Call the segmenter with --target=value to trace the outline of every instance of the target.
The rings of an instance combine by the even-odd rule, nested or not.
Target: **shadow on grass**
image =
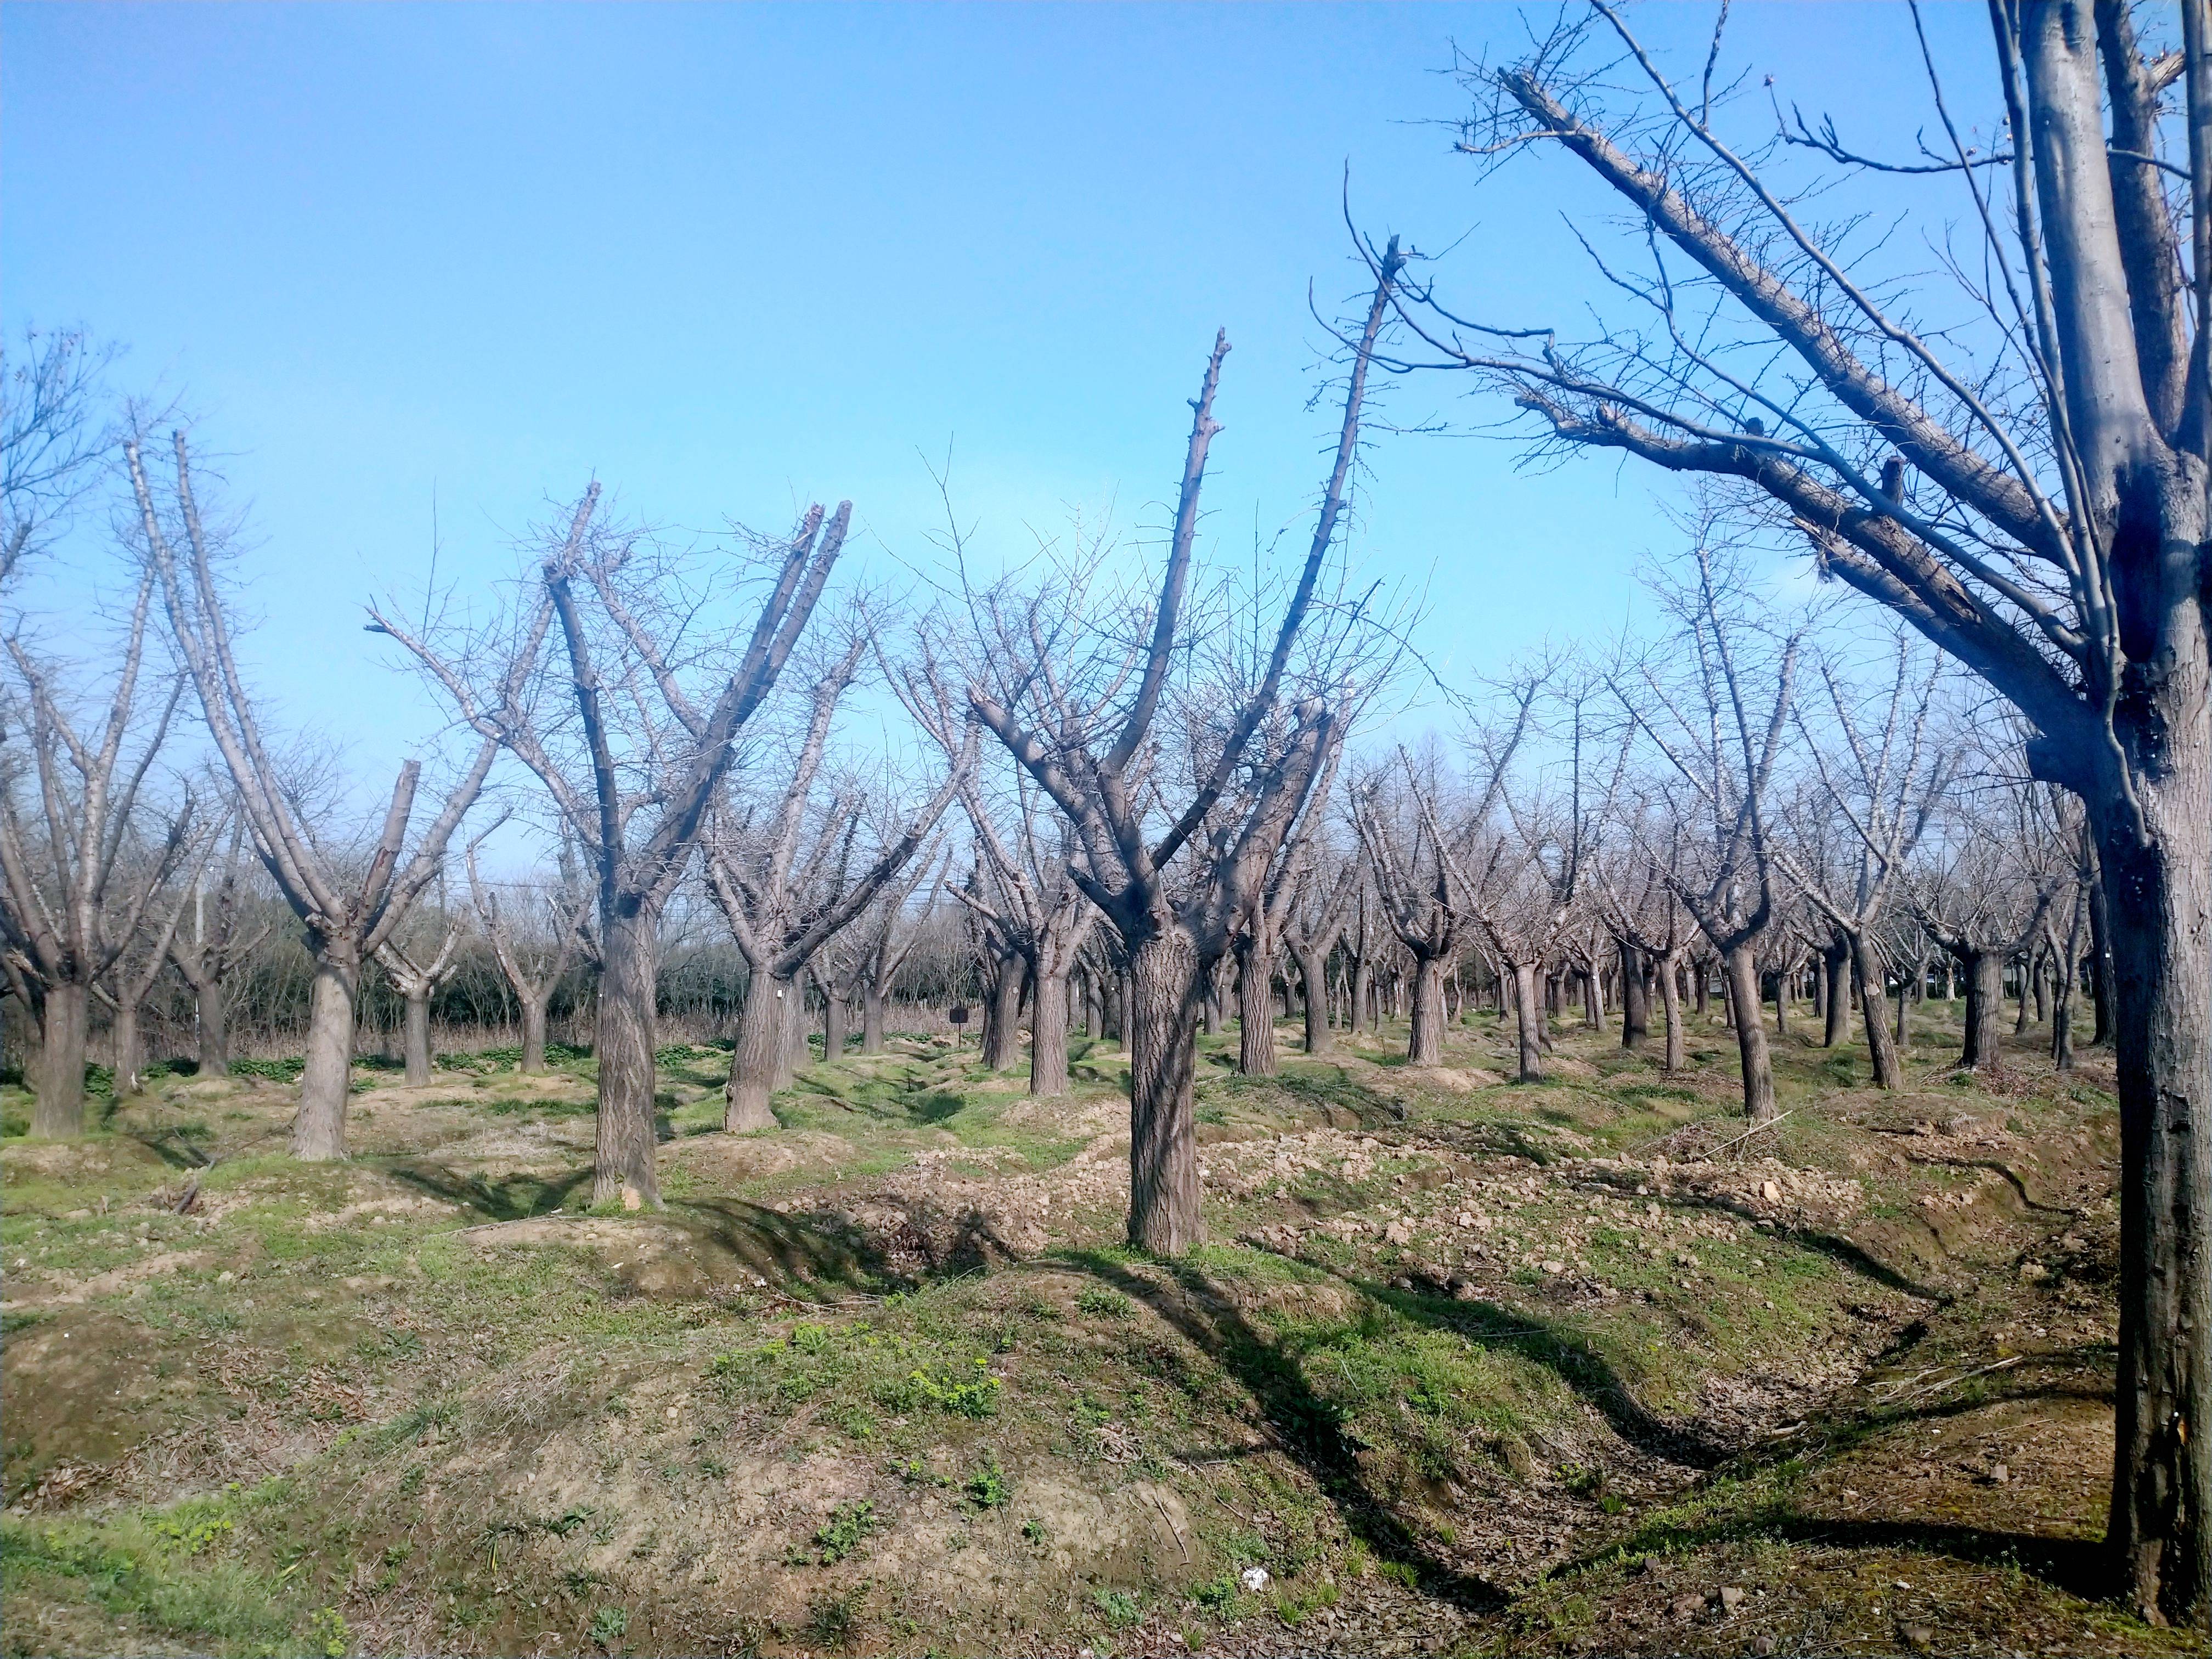
[[[1071,1257],[1073,1263],[1152,1309],[1162,1319],[1223,1365],[1258,1404],[1281,1448],[1305,1470],[1355,1534],[1377,1557],[1413,1568],[1424,1593],[1471,1611],[1495,1611],[1509,1599],[1496,1587],[1442,1560],[1368,1484],[1354,1442],[1334,1403],[1311,1388],[1298,1357],[1255,1328],[1200,1269],[1166,1260],[1156,1263],[1172,1280],[1174,1292],[1105,1255],[1085,1252]]]
[[[512,1221],[549,1214],[566,1206],[578,1188],[589,1182],[592,1172],[587,1165],[552,1177],[514,1174],[494,1182],[480,1176],[465,1176],[448,1167],[422,1158],[398,1158],[384,1165],[396,1179],[442,1200],[468,1208],[492,1221]]]

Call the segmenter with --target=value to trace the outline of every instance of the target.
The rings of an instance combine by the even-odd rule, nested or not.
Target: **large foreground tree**
[[[1924,39],[1933,143],[1917,158],[1854,152],[1829,124],[1784,131],[1815,176],[1795,173],[1763,96],[1746,105],[1763,130],[1753,150],[1723,134],[1730,102],[1717,29],[1700,86],[1680,88],[1609,5],[1567,20],[1516,60],[1466,68],[1475,105],[1459,145],[1489,165],[1547,149],[1566,156],[1631,216],[1617,254],[1596,246],[1624,309],[1580,341],[1516,318],[1515,331],[1470,321],[1433,301],[1406,309],[1446,366],[1473,371],[1529,414],[1541,446],[1607,450],[1734,482],[1747,507],[1809,542],[1821,571],[1891,610],[2006,696],[2033,727],[2033,764],[2085,801],[2109,905],[2122,1139],[2118,1413],[2108,1538],[2117,1587],[2147,1618],[2204,1621],[2212,1592],[2212,5],[2182,0],[2178,46],[2153,54],[2126,0],[1992,0],[1995,81],[1982,102],[2008,141],[1992,153],[1968,145]],[[1951,249],[1949,289],[1893,254],[1923,204],[1929,218],[1965,223],[1976,246]],[[1879,209],[1880,237],[1862,234],[1859,208]],[[1824,225],[1806,216],[1816,199],[1837,216]]]

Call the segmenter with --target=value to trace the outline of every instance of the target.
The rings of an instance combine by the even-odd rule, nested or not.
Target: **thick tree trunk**
[[[602,919],[602,966],[597,1000],[595,1050],[599,1070],[598,1114],[592,1203],[618,1200],[658,1207],[656,1089],[658,939],[656,920],[649,912],[620,909]]]
[[[1193,1092],[1200,978],[1194,943],[1186,933],[1174,927],[1133,947],[1128,1014],[1132,1102],[1130,1244],[1161,1255],[1180,1255],[1203,1243]]]
[[[1822,1047],[1832,1048],[1850,1040],[1850,999],[1845,993],[1850,946],[1839,939],[1825,947],[1821,953],[1821,975],[1824,989],[1824,1030]]]
[[[1622,1048],[1632,1050],[1640,1048],[1648,1039],[1650,1018],[1649,993],[1644,976],[1645,963],[1644,952],[1626,939],[1619,941],[1622,997]]]
[[[1068,1087],[1069,984],[1066,974],[1048,975],[1033,970],[1030,1084],[1029,1094],[1035,1097],[1055,1097],[1065,1095]]]
[[[825,1064],[836,1064],[841,1060],[844,1052],[848,1014],[847,1000],[835,988],[825,987],[823,1014],[823,1055]]]
[[[1710,1016],[1711,968],[1709,963],[1700,962],[1693,966],[1692,970],[1693,1006],[1695,1015],[1702,1020]]]
[[[784,1015],[783,1030],[784,1042],[776,1054],[773,1075],[772,1093],[791,1086],[799,1067],[810,1062],[811,1056],[802,983],[795,978],[779,985],[786,993],[780,1005]]]
[[[32,1135],[49,1139],[76,1139],[84,1134],[84,1079],[90,998],[86,986],[66,981],[50,988],[44,1000],[31,1127]]]
[[[1966,976],[1964,1042],[1961,1063],[1966,1068],[1982,1069],[1999,1063],[1999,1042],[2002,994],[2003,957],[1998,951],[1970,949],[1966,951],[1961,964]]]
[[[1723,963],[1732,1006],[1737,1015],[1734,1022],[1739,1048],[1746,1118],[1755,1124],[1770,1121],[1778,1114],[1767,1039],[1762,1022],[1755,1014],[1759,1004],[1758,975],[1753,948],[1747,943],[1724,954]]]
[[[1329,998],[1327,980],[1327,952],[1298,951],[1298,960],[1304,1003],[1304,1050],[1310,1055],[1334,1052],[1334,1036],[1329,1019]]]
[[[124,999],[118,1000],[111,1030],[112,1097],[118,1100],[125,1094],[137,1091],[141,1085],[140,1073],[143,1061],[137,1006]]]
[[[426,990],[421,993],[406,994],[404,1006],[404,1085],[409,1088],[426,1087],[432,1082],[432,1064],[429,1034],[429,993]]]
[[[884,998],[872,981],[862,985],[862,1027],[861,1052],[865,1056],[882,1053],[884,1036]]]
[[[774,979],[765,972],[755,971],[740,1012],[726,1097],[725,1130],[734,1133],[777,1127],[769,1103],[778,1086],[779,1068],[788,1054],[788,1006],[797,999],[796,981]]]
[[[536,995],[519,994],[522,1040],[519,1070],[523,1075],[542,1073],[546,1070],[545,1053],[547,1035],[549,991]]]
[[[1019,956],[1009,956],[1000,960],[997,972],[988,989],[989,999],[985,1012],[982,1062],[987,1068],[996,1071],[1012,1067],[1018,1050],[1019,1011],[1026,967]]]
[[[1686,1043],[1680,988],[1676,964],[1662,961],[1658,976],[1661,990],[1664,1025],[1665,1056],[1663,1068],[1666,1074],[1672,1075],[1680,1071],[1686,1064]]]
[[[2107,1539],[2131,1606],[2201,1625],[2212,1601],[2212,759],[2203,738],[2204,656],[2200,636],[2192,690],[2199,740],[2190,749],[2175,740],[2139,782],[2152,845],[2140,846],[2116,804],[2107,803],[2096,826],[2111,913],[2117,1074],[2121,1133],[2119,1314],[2115,1468]]]
[[[1109,976],[1105,988],[1106,1003],[1104,1038],[1126,1048],[1128,1040],[1128,1008],[1130,998],[1130,976],[1127,971],[1118,969]]]
[[[1863,1015],[1875,1087],[1893,1091],[1902,1085],[1895,1038],[1890,1024],[1881,971],[1869,942],[1863,936],[1852,941],[1853,972],[1859,986]]]
[[[1237,989],[1239,1019],[1239,1072],[1246,1076],[1272,1076],[1277,1074],[1274,1035],[1275,1002],[1270,953],[1248,939],[1240,941],[1237,965]]]
[[[1529,963],[1512,963],[1515,1005],[1518,1033],[1518,1081],[1525,1084],[1542,1081],[1541,1057],[1544,1017],[1535,964]]]
[[[1362,957],[1355,961],[1351,988],[1348,1026],[1353,1035],[1370,1032],[1373,1029],[1372,1010],[1373,986],[1371,962]]]
[[[1441,1065],[1443,1056],[1444,1009],[1443,994],[1443,967],[1441,959],[1429,957],[1416,957],[1408,1046],[1408,1065],[1425,1067]]]
[[[198,1076],[205,1077],[228,1076],[229,1069],[228,1004],[223,985],[210,973],[195,989],[197,1019],[196,1045]]]
[[[331,1161],[347,1157],[346,1121],[354,1039],[359,963],[328,947],[316,952],[311,987],[306,1058],[292,1137],[292,1154],[303,1161]]]

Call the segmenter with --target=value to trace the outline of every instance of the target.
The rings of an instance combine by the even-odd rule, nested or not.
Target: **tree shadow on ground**
[[[424,1158],[412,1158],[386,1161],[383,1166],[393,1177],[433,1197],[469,1209],[496,1223],[546,1215],[564,1207],[577,1188],[590,1180],[592,1171],[588,1164],[551,1177],[519,1174],[492,1180],[481,1176],[465,1176],[452,1168]]]
[[[1640,1403],[1611,1364],[1585,1340],[1528,1311],[1480,1299],[1462,1301],[1449,1295],[1402,1291],[1338,1273],[1334,1276],[1364,1297],[1426,1328],[1449,1332],[1482,1346],[1506,1349],[1552,1371],[1602,1415],[1616,1434],[1650,1456],[1686,1468],[1709,1471],[1726,1460],[1729,1449],[1688,1428],[1660,1417]]]
[[[1085,1252],[1073,1257],[1075,1264],[1151,1308],[1167,1323],[1224,1367],[1258,1404],[1280,1448],[1304,1469],[1353,1532],[1378,1558],[1413,1567],[1425,1594],[1471,1611],[1495,1611],[1509,1601],[1502,1589],[1439,1559],[1370,1485],[1335,1405],[1311,1387],[1298,1358],[1285,1345],[1261,1334],[1201,1270],[1185,1262],[1164,1261],[1155,1264],[1170,1278],[1172,1288],[1138,1273],[1109,1256]]]

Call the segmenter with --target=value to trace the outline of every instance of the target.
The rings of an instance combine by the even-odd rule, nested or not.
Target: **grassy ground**
[[[1978,1081],[1951,1072],[1956,1027],[1932,1006],[1899,1093],[1868,1090],[1863,1054],[1779,1042],[1780,1125],[1743,1135],[1726,1032],[1701,1027],[1679,1079],[1606,1035],[1563,1028],[1553,1080],[1504,1085],[1509,1034],[1477,1015],[1433,1072],[1404,1067],[1398,1031],[1308,1060],[1284,1027],[1279,1078],[1236,1077],[1233,1036],[1201,1042],[1200,1113],[1210,1247],[1172,1263],[1126,1251],[1126,1060],[1078,1039],[1073,1095],[1043,1103],[933,1041],[806,1070],[762,1135],[719,1133],[723,1052],[664,1052],[663,1214],[586,1214],[592,1073],[587,1056],[526,1079],[501,1059],[444,1069],[428,1090],[357,1073],[353,1163],[303,1168],[280,1155],[290,1091],[277,1081],[161,1079],[69,1146],[21,1139],[21,1096],[0,1091],[4,1194],[4,1644],[9,1653],[1708,1652],[2202,1652],[2202,1638],[2145,1629],[2094,1597],[2110,1437],[2112,1109],[2106,1059],[2053,1079],[2026,1036],[2015,1064]]]

